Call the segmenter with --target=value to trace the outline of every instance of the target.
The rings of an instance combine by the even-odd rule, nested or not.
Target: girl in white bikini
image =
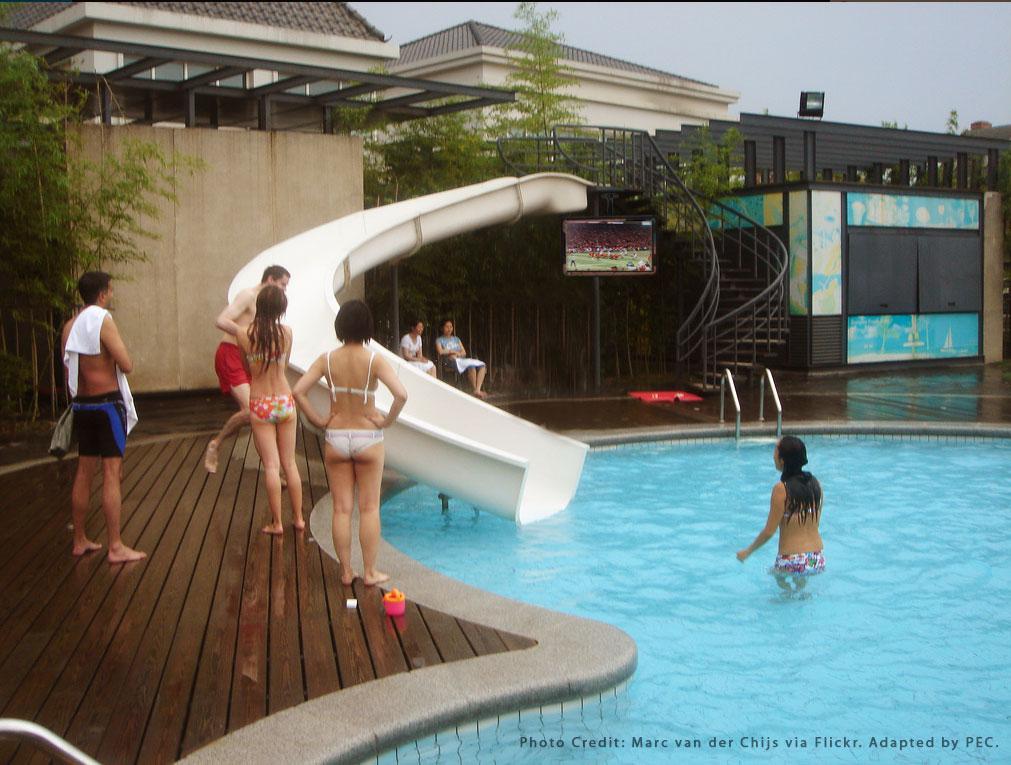
[[[363,579],[366,585],[374,585],[388,580],[389,576],[375,568],[381,532],[379,509],[380,489],[384,460],[383,431],[396,421],[407,399],[407,391],[388,362],[366,347],[373,335],[373,320],[368,308],[362,301],[352,300],[342,305],[335,322],[336,335],[343,345],[318,357],[295,386],[293,393],[300,410],[313,425],[325,431],[326,447],[324,457],[333,503],[332,535],[340,566],[342,584],[350,585],[356,576],[351,566],[351,522],[356,486],[358,490],[359,533],[364,569]],[[330,391],[331,405],[327,417],[320,416],[310,404],[307,392],[324,377]],[[380,380],[388,388],[394,399],[388,414],[384,416],[375,407],[374,394]]]
[[[244,354],[251,374],[250,391],[250,421],[254,442],[261,459],[272,522],[261,530],[266,534],[279,535],[283,533],[281,517],[282,495],[280,468],[284,467],[292,506],[295,529],[302,530],[305,526],[302,513],[302,486],[295,460],[296,424],[295,405],[285,374],[293,337],[292,330],[280,322],[287,308],[286,292],[278,286],[268,285],[259,292],[256,299],[256,315],[246,330],[236,336],[237,344]]]

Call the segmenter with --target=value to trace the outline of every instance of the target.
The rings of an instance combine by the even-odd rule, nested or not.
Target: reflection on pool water
[[[640,661],[625,698],[597,717],[545,719],[533,730],[520,726],[423,752],[421,761],[517,761],[636,762],[647,760],[777,761],[800,754],[802,761],[895,762],[1007,761],[1011,747],[1011,565],[1011,443],[806,438],[811,470],[822,482],[826,500],[821,524],[828,569],[797,594],[784,592],[767,572],[776,551],[774,539],[742,565],[734,554],[752,540],[765,521],[770,490],[776,480],[771,443],[635,446],[590,453],[577,497],[567,512],[525,528],[456,503],[443,516],[435,490],[417,485],[384,506],[384,533],[391,543],[430,567],[474,586],[537,605],[615,624],[637,642]],[[573,737],[612,740],[604,748],[574,748]],[[564,746],[532,749],[529,739],[562,740]],[[699,742],[702,748],[678,752],[677,742]],[[659,744],[655,750],[633,746],[639,738]],[[710,747],[713,738],[732,742],[724,748]]]

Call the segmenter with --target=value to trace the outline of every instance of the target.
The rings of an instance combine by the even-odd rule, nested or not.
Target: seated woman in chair
[[[453,361],[458,374],[466,374],[471,385],[473,395],[483,399],[487,397],[486,393],[481,389],[487,372],[487,368],[484,362],[467,356],[466,350],[460,338],[454,335],[454,323],[450,320],[446,320],[442,326],[442,334],[436,341],[436,347],[440,360],[449,359]]]
[[[401,338],[400,347],[400,355],[411,365],[419,370],[432,376],[436,376],[435,364],[423,355],[422,338],[424,330],[424,323],[418,319],[411,326],[410,331]]]

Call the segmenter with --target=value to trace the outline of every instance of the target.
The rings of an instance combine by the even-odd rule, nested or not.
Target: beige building
[[[683,124],[704,124],[711,119],[730,119],[729,107],[738,101],[739,94],[710,84],[566,45],[562,47],[562,63],[578,82],[569,90],[586,124],[637,129],[654,133],[658,130],[679,130]],[[467,85],[504,86],[518,54],[515,50],[522,38],[519,33],[475,21],[471,21],[401,45],[399,58],[390,67],[390,73]]]

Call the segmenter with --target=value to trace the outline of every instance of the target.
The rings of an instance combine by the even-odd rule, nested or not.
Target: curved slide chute
[[[585,209],[587,181],[565,174],[546,173],[516,178],[502,178],[355,213],[310,230],[265,250],[238,272],[229,289],[229,301],[242,289],[257,284],[265,267],[278,263],[291,272],[286,320],[295,335],[287,373],[294,381],[319,355],[335,346],[333,323],[339,308],[337,297],[352,278],[383,263],[413,255],[422,246],[486,226],[516,221],[525,215],[574,212]],[[523,524],[545,518],[566,508],[577,488],[587,449],[585,444],[552,433],[474,398],[419,371],[374,341],[370,347],[390,362],[409,391],[409,400],[397,423],[385,433],[386,464],[414,479],[432,486],[450,496]],[[329,391],[321,384],[312,391],[311,400],[320,412],[329,409]],[[387,412],[392,400],[382,385],[376,397],[376,407]]]

